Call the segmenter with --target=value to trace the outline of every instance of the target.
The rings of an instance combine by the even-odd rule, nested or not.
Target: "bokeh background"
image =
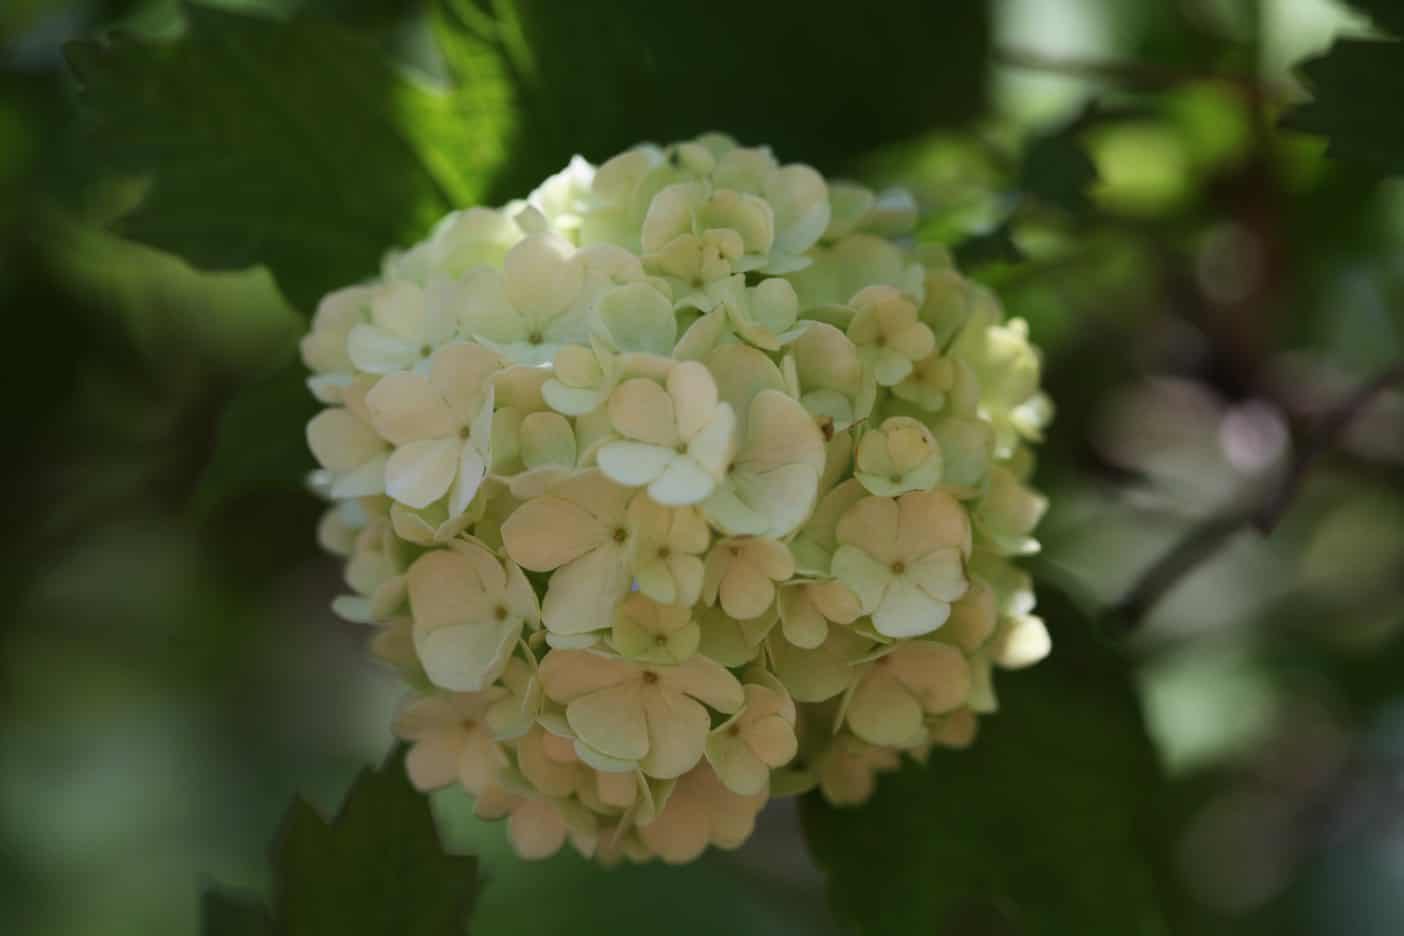
[[[509,131],[483,141],[463,168],[493,201],[524,190],[578,149],[596,159],[635,139],[720,129],[866,183],[910,185],[926,213],[919,237],[952,245],[964,268],[996,289],[1045,350],[1046,383],[1059,409],[1037,476],[1052,501],[1034,571],[1090,612],[1114,606],[1186,532],[1266,498],[1325,411],[1404,357],[1404,185],[1378,160],[1331,159],[1322,139],[1278,124],[1310,91],[1294,67],[1341,37],[1371,34],[1366,16],[1326,0],[1003,0],[949,5],[918,58],[885,55],[880,14],[810,3],[809,17],[848,17],[847,46],[807,45],[774,13],[740,27],[696,13],[641,60],[617,27],[639,4],[571,4],[557,45],[540,32],[534,86],[507,77]],[[151,181],[89,134],[64,44],[117,26],[137,36],[178,37],[187,15],[170,0],[3,0],[0,4],[0,307],[6,315],[6,488],[0,579],[10,597],[0,637],[0,932],[40,936],[196,933],[198,894],[207,883],[266,888],[266,848],[294,792],[330,810],[358,767],[383,757],[400,688],[366,658],[363,630],[329,614],[340,570],[313,542],[320,505],[296,480],[311,464],[297,427],[311,410],[289,365],[309,306],[300,280],[257,267],[193,269],[156,234],[126,225]],[[1126,649],[1150,734],[1166,772],[1172,870],[1194,933],[1398,935],[1404,926],[1404,388],[1383,389],[1314,465],[1269,537],[1242,526],[1136,622],[1093,614]],[[449,841],[484,855],[480,932],[633,931],[661,901],[699,906],[678,932],[815,933],[832,926],[792,808],[772,807],[752,844],[679,873],[660,868],[607,878],[571,858],[526,867],[509,857],[500,829],[475,823],[451,793],[436,800]],[[321,15],[368,36],[392,61],[439,81],[449,68],[424,4],[224,0],[220,8]],[[835,76],[833,87],[793,87],[762,120],[740,104],[756,41]],[[834,118],[834,94],[855,80],[887,82],[892,107]],[[1361,87],[1379,121],[1404,134],[1398,102]],[[460,28],[511,5],[448,2]],[[581,66],[595,53],[638,65],[606,75]],[[701,55],[713,70],[687,88]]]

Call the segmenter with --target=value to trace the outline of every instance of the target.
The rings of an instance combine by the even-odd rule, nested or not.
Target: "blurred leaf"
[[[213,890],[203,894],[201,905],[202,936],[273,936],[274,930],[272,921],[264,907],[256,901]]]
[[[1400,100],[1404,100],[1404,42],[1351,39],[1338,39],[1325,54],[1306,61],[1300,69],[1314,99],[1289,113],[1284,123],[1290,127],[1328,137],[1328,155],[1338,159],[1356,161],[1390,174],[1404,173],[1404,133],[1400,132],[1398,120],[1387,116],[1397,112]]]
[[[953,254],[960,269],[972,273],[983,267],[999,264],[1017,264],[1025,259],[1025,255],[1013,238],[1010,224],[1006,221],[989,232],[966,238],[953,247]]]
[[[320,408],[305,384],[307,373],[300,361],[294,361],[267,378],[243,386],[224,409],[217,427],[213,452],[200,478],[192,508],[198,515],[206,516],[224,501],[248,489],[264,484],[302,488],[305,475],[315,466],[306,444],[305,427]]]
[[[96,160],[115,170],[150,175],[150,192],[121,226],[134,237],[176,252],[200,267],[239,268],[266,263],[291,301],[308,311],[322,293],[373,275],[386,249],[419,238],[448,210],[475,200],[500,156],[505,114],[491,88],[439,89],[397,71],[383,60],[375,35],[312,19],[276,20],[188,7],[189,29],[178,41],[154,43],[122,37],[70,43],[66,54],[79,84],[89,143]],[[474,79],[491,85],[495,78],[481,71]]]
[[[1348,5],[1367,15],[1379,27],[1404,37],[1404,5],[1397,0],[1346,0]]]
[[[1020,176],[1017,185],[1019,191],[1027,193],[1076,217],[1085,214],[1090,206],[1089,190],[1097,178],[1097,170],[1081,139],[1081,134],[1096,117],[1096,105],[1089,105],[1084,114],[1066,125],[1035,137],[1025,149]]]
[[[664,142],[711,130],[724,131],[751,145],[770,144],[783,159],[807,161],[824,170],[838,169],[866,150],[934,128],[965,123],[983,112],[990,24],[986,2],[939,4],[910,0],[840,9],[800,0],[761,3],[739,0],[659,4],[650,0],[619,0],[606,6],[550,0],[517,0],[492,6],[508,12],[498,24],[526,105],[524,139],[531,143],[511,181],[519,188],[562,165],[576,151],[598,160],[644,140]],[[447,0],[470,22],[483,18],[472,0]]]
[[[352,785],[334,819],[327,823],[305,799],[295,799],[286,816],[273,854],[275,930],[281,936],[461,936],[467,932],[467,921],[478,892],[478,859],[444,853],[427,798],[410,784],[405,770],[403,748],[395,748],[380,767],[364,769]],[[204,906],[207,936],[243,936],[262,932],[254,928],[261,918],[255,907],[207,895]]]
[[[1000,675],[1001,711],[981,722],[981,733],[971,749],[957,752],[935,751],[925,768],[908,762],[898,774],[882,778],[876,796],[862,808],[833,808],[811,793],[802,806],[806,831],[819,864],[827,870],[831,899],[839,916],[871,934],[991,932],[1041,936],[1129,936],[1167,932],[1157,893],[1159,838],[1155,824],[1163,783],[1123,661],[1091,638],[1091,628],[1065,597],[1042,590],[1042,608],[1054,637],[1051,658],[1026,671]]]

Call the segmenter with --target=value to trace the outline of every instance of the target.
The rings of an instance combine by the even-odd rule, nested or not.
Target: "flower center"
[[[509,613],[507,608],[503,605],[498,604],[494,610],[494,616],[496,620],[501,621],[506,620]]]
[[[544,340],[543,335],[539,332],[532,332],[528,337],[528,343],[532,345],[538,345],[542,344]]]
[[[657,554],[658,558],[666,560],[671,557],[671,550],[667,545],[660,547]]]
[[[465,719],[461,724],[461,728],[464,733],[471,733],[476,730],[477,724],[475,720],[471,719]]]
[[[618,527],[613,531],[612,536],[613,540],[617,543],[622,543],[626,541],[628,537],[628,532],[626,528],[622,527]]]
[[[651,685],[656,684],[659,680],[657,673],[650,671],[644,671],[641,678],[646,685]]]
[[[740,728],[739,724],[733,723],[728,729],[727,734],[733,737],[739,736],[740,732]]]
[[[905,562],[898,560],[892,563],[890,568],[893,573],[897,575],[905,574],[906,568]]]
[[[433,354],[433,346],[426,344],[421,347],[420,352],[421,357],[428,358]]]

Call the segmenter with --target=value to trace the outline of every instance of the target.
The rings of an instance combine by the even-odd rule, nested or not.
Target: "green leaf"
[[[243,386],[223,410],[216,431],[214,449],[198,483],[192,508],[198,515],[206,515],[232,497],[258,486],[302,487],[304,478],[315,465],[306,442],[305,427],[321,407],[306,387],[307,370],[295,360],[264,379]]]
[[[1397,35],[1404,36],[1404,5],[1397,0],[1347,0],[1348,5],[1367,15],[1379,28],[1393,32]]]
[[[464,933],[477,890],[477,859],[444,854],[427,799],[411,785],[405,771],[403,749],[396,748],[379,769],[364,769],[352,786],[336,817],[328,823],[304,800],[295,800],[285,820],[275,854],[274,910],[282,932],[292,936],[453,936]]]
[[[1042,603],[1055,642],[1051,658],[1026,671],[999,674],[1000,712],[981,721],[981,733],[969,751],[934,752],[925,768],[908,762],[899,773],[881,779],[876,797],[860,808],[833,808],[811,793],[802,806],[807,835],[818,862],[827,871],[831,901],[838,915],[866,934],[1008,933],[1023,936],[1149,936],[1168,932],[1157,892],[1163,843],[1156,820],[1164,784],[1123,661],[1093,640],[1090,626],[1064,597],[1049,593]]]
[[[704,3],[658,3],[653,0],[618,0],[608,5],[532,0],[493,3],[503,15],[495,22],[485,17],[472,0],[441,0],[465,21],[464,35],[494,34],[508,51],[524,108],[522,137],[530,150],[514,154],[510,196],[559,167],[576,151],[598,160],[644,140],[664,142],[714,130],[730,133],[746,144],[770,144],[781,157],[834,171],[873,147],[935,128],[963,124],[983,112],[985,98],[990,13],[982,0],[945,4],[904,0],[841,10],[803,0],[710,0]]]
[[[203,895],[201,904],[202,936],[273,936],[274,930],[272,921],[265,907],[252,898],[241,897],[211,889]]]
[[[463,936],[478,890],[478,859],[444,853],[427,798],[411,785],[405,772],[403,747],[394,749],[380,768],[363,770],[352,785],[336,816],[328,823],[304,799],[295,799],[286,815],[274,852],[273,929],[255,929],[262,917],[251,905],[207,894],[204,906],[207,936],[247,936],[276,930],[279,936]]]
[[[122,37],[71,43],[66,52],[80,90],[88,146],[95,161],[112,170],[150,176],[150,190],[140,205],[122,221],[122,229],[135,238],[171,250],[198,266],[227,269],[267,264],[290,300],[307,312],[323,293],[374,274],[386,249],[418,239],[445,213],[480,197],[489,173],[501,161],[506,109],[498,76],[480,68],[473,86],[451,92],[396,69],[385,60],[377,35],[306,17],[285,21],[187,7],[188,30],[176,41],[151,42]]]
[[[1076,217],[1086,214],[1090,206],[1089,192],[1097,177],[1096,167],[1081,139],[1082,133],[1099,118],[1099,109],[1094,101],[1077,117],[1065,125],[1034,137],[1025,149],[1016,188],[1021,192],[1027,193]]]
[[[1404,173],[1404,136],[1393,116],[1404,97],[1404,42],[1355,39],[1338,39],[1325,54],[1308,60],[1299,67],[1314,99],[1286,115],[1285,124],[1292,128],[1323,135],[1328,139],[1327,155],[1343,160],[1358,162],[1389,174]]]

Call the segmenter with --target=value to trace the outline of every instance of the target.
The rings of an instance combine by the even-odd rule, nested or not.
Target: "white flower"
[[[438,278],[453,278],[479,268],[500,265],[506,252],[522,238],[523,231],[506,213],[480,207],[453,212],[443,218],[426,241],[402,253],[390,253],[384,265],[387,279],[407,280],[423,284]]]
[[[890,188],[876,194],[863,186],[840,182],[830,184],[829,191],[832,216],[823,237],[827,240],[837,240],[857,231],[868,231],[884,235],[900,235],[908,233],[915,226],[917,218],[917,205],[911,193],[904,189]]]
[[[791,347],[791,355],[786,360],[786,371],[791,394],[798,398],[830,436],[847,429],[857,421],[868,416],[873,406],[875,382],[863,380],[863,364],[856,346],[841,330],[827,323],[813,322]]]
[[[638,146],[595,167],[578,157],[524,199],[451,213],[420,243],[386,256],[377,279],[326,296],[301,347],[312,393],[327,406],[306,428],[318,466],[308,485],[332,502],[317,531],[320,543],[343,560],[348,591],[332,604],[338,615],[376,625],[370,648],[421,695],[398,720],[414,782],[425,790],[459,782],[473,794],[478,817],[505,820],[513,849],[524,858],[546,858],[567,844],[597,862],[693,860],[710,845],[732,849],[749,835],[767,798],[811,791],[838,805],[869,798],[878,773],[974,741],[980,717],[998,709],[995,671],[1034,664],[1052,649],[1029,578],[1015,559],[1032,551],[1045,500],[1030,487],[1035,449],[1052,411],[1039,386],[1041,363],[1022,320],[1005,321],[995,294],[961,276],[945,247],[911,243],[917,205],[908,193],[839,182],[718,133],[678,143]]]
[[[369,321],[355,325],[349,332],[347,346],[349,358],[361,372],[375,374],[388,374],[417,368],[423,370],[435,351],[455,337],[458,325],[457,319],[439,288],[429,290],[413,282],[397,280],[387,283],[371,297]]]
[[[1031,535],[1047,507],[1046,499],[1018,481],[1011,471],[1001,466],[994,466],[989,470],[987,488],[972,513],[975,526],[983,541],[996,551],[1006,555],[1025,555],[1037,552],[1039,544]]]
[[[371,417],[365,402],[365,384],[358,382],[344,389],[342,396],[343,406],[322,410],[308,424],[306,433],[309,449],[328,475],[330,496],[340,498],[363,497],[384,493],[386,489],[386,467],[390,455],[389,447],[371,424]]]
[[[794,573],[794,560],[788,549],[777,541],[764,538],[745,537],[721,540],[712,547],[707,559],[703,595],[708,604],[719,604],[729,616],[742,620],[756,618],[769,609],[775,600],[777,583],[789,579]]]
[[[924,722],[926,715],[940,715],[956,709],[966,701],[972,686],[971,667],[960,650],[947,644],[912,639],[881,650],[854,685],[846,706],[846,724],[855,735],[872,744],[910,747],[926,741]]]
[[[700,628],[693,619],[690,607],[682,607],[660,604],[640,593],[634,593],[627,596],[619,603],[610,642],[615,651],[626,658],[653,663],[679,663],[693,655],[700,644]]]
[[[385,466],[385,490],[392,498],[410,508],[421,509],[449,494],[448,514],[457,515],[466,510],[486,474],[489,465],[493,400],[490,378],[501,364],[495,353],[478,345],[461,343],[444,346],[431,357],[428,376],[417,373],[395,373],[381,378],[366,396],[366,406],[376,430],[397,447]]]
[[[860,291],[850,302],[854,315],[847,329],[847,336],[858,346],[860,356],[879,386],[890,387],[902,381],[912,372],[914,363],[930,354],[934,348],[934,337],[930,329],[918,319],[917,306],[906,296],[891,286],[870,286]]]
[[[703,587],[704,565],[702,557],[710,541],[710,531],[700,511],[691,507],[670,508],[661,506],[645,495],[639,494],[631,501],[628,511],[634,581],[641,593],[661,604],[691,606],[697,603]]]
[[[411,743],[406,765],[410,780],[420,790],[434,790],[459,782],[470,794],[479,794],[495,781],[497,772],[509,762],[486,724],[487,711],[501,697],[501,690],[490,689],[482,692],[438,693],[411,701],[397,716],[394,727],[395,735]]]
[[[720,780],[733,792],[745,796],[761,793],[768,789],[771,770],[784,766],[793,759],[798,750],[795,726],[797,715],[794,702],[775,679],[771,676],[768,684],[750,683],[744,686],[746,701],[742,710],[712,731],[706,750],[707,759]]]
[[[870,798],[876,787],[876,775],[881,772],[895,771],[900,765],[898,750],[890,747],[871,745],[847,733],[842,733],[836,737],[822,755],[818,764],[819,787],[825,798],[835,805],[850,805],[862,803]]]
[[[318,399],[327,403],[340,402],[342,389],[351,383],[355,375],[355,365],[348,352],[347,344],[351,329],[369,320],[375,287],[361,285],[335,291],[321,300],[313,320],[311,331],[301,340],[300,348],[302,360],[312,375],[308,380],[309,388]]]
[[[890,417],[875,431],[865,433],[859,442],[854,475],[871,494],[892,497],[911,492],[931,490],[941,478],[943,462],[940,448],[930,430],[918,420],[907,417]]]
[[[793,287],[783,279],[769,277],[755,287],[746,287],[744,276],[738,274],[711,284],[708,289],[714,305],[724,311],[734,331],[751,344],[768,351],[776,351],[793,341],[805,332],[805,326],[797,326],[799,303]]]
[[[746,796],[732,792],[718,778],[710,766],[703,763],[679,779],[661,813],[652,821],[638,830],[639,836],[647,847],[666,862],[676,864],[695,860],[710,845],[724,849],[738,848],[752,834],[757,816],[768,798],[764,792]]]
[[[589,471],[518,507],[503,525],[502,534],[506,552],[516,563],[533,572],[553,571],[543,603],[543,621],[553,638],[568,638],[558,645],[587,645],[593,642],[595,632],[613,627],[616,605],[630,587],[630,563],[628,505],[633,493],[615,484],[597,471]]]
[[[825,460],[824,439],[810,415],[796,400],[777,390],[762,390],[750,400],[744,431],[744,445],[725,474],[725,482],[703,506],[708,519],[722,531],[732,535],[756,535],[780,539],[789,535],[804,522],[814,505]]]
[[[563,346],[585,344],[591,331],[590,314],[596,298],[610,287],[644,278],[639,260],[620,250],[604,246],[577,250],[562,236],[550,232],[530,235],[506,253],[502,271],[489,268],[472,273],[449,289],[449,301],[458,313],[461,332],[499,351],[505,357],[518,364],[543,364],[551,361]]]
[[[535,625],[541,618],[536,595],[517,564],[501,562],[479,543],[463,541],[451,549],[431,551],[417,559],[406,574],[414,626],[415,647],[427,676],[439,687],[461,691],[479,691],[492,683],[503,672],[524,628]]]
[[[839,546],[833,557],[833,575],[858,594],[864,613],[871,615],[877,632],[889,638],[913,637],[932,632],[945,622],[952,602],[964,594],[967,585],[962,562],[971,550],[971,535],[968,517],[957,501],[942,492],[916,492],[895,499],[872,496],[860,500],[843,515],[836,530]]]
[[[567,723],[585,748],[577,747],[577,752],[593,751],[617,761],[636,763],[649,776],[665,779],[681,776],[700,761],[711,724],[706,705],[726,715],[736,712],[745,701],[741,685],[728,671],[709,659],[695,655],[676,665],[644,664],[585,650],[556,650],[547,655],[540,668],[546,696],[565,707]]]
[[[851,624],[862,614],[861,606],[856,595],[843,582],[831,581],[799,581],[783,586],[779,593],[779,615],[785,640],[802,649],[813,649],[822,645],[828,635],[830,622],[838,624]]]
[[[666,389],[653,381],[637,377],[623,382],[611,393],[607,406],[612,427],[623,439],[603,445],[596,455],[601,470],[614,481],[630,487],[646,486],[650,497],[662,505],[681,506],[702,502],[713,492],[735,449],[735,418],[730,406],[718,399],[717,386],[707,368],[693,361],[675,364],[667,376]]]

